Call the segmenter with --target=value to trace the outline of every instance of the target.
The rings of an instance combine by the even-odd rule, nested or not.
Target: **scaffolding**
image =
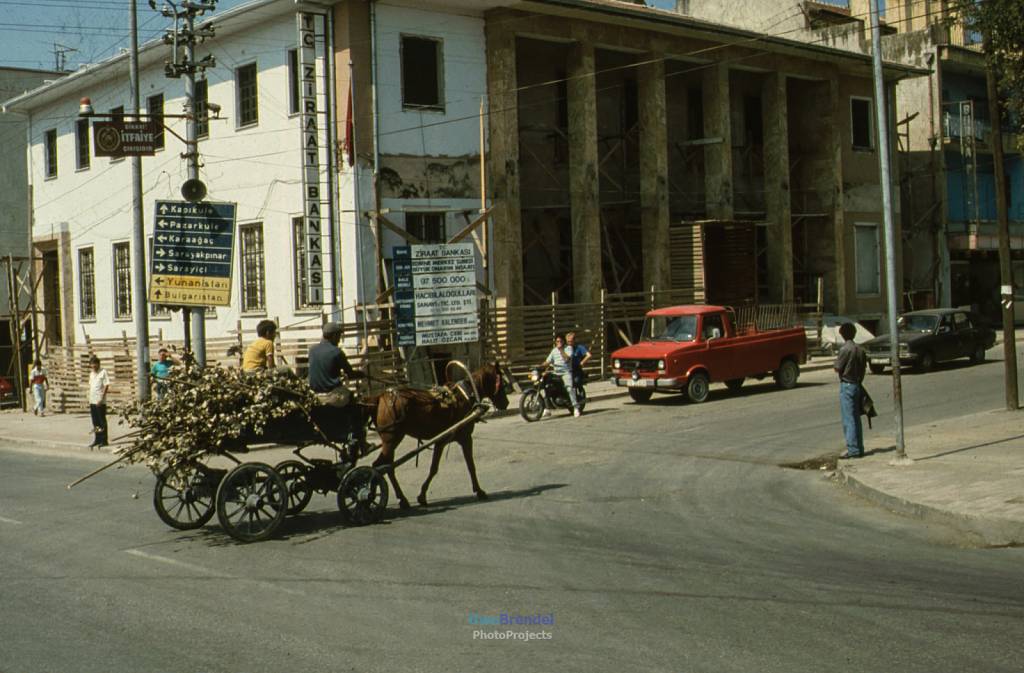
[[[47,312],[39,307],[37,298],[42,281],[42,274],[37,272],[37,265],[41,266],[45,260],[40,256],[27,257],[8,255],[0,258],[0,269],[7,292],[7,306],[0,306],[0,376],[14,383],[19,404],[23,410],[27,410],[27,368],[33,358],[43,356],[48,344],[45,336],[38,327],[47,317]]]

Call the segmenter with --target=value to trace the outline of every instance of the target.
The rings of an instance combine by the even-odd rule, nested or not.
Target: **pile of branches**
[[[298,412],[307,419],[318,400],[306,382],[289,371],[261,370],[248,372],[214,365],[199,367],[189,353],[185,353],[180,363],[171,369],[167,377],[159,381],[168,388],[164,398],[132,403],[119,411],[122,423],[134,428],[127,438],[130,443],[121,445],[117,453],[128,463],[145,463],[157,474],[166,467],[194,460],[204,454],[217,454],[242,448],[247,441],[262,436],[270,423]]]

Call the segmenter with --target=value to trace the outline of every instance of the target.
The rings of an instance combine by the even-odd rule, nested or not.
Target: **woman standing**
[[[46,394],[48,390],[48,380],[40,359],[36,358],[33,363],[33,367],[30,372],[31,385],[35,403],[33,411],[35,415],[45,416],[46,402]]]

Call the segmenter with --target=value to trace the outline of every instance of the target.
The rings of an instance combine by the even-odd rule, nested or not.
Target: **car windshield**
[[[899,318],[898,325],[901,331],[929,333],[934,331],[939,319],[938,316],[926,315],[906,315]]]
[[[685,342],[694,341],[697,322],[697,317],[693,315],[686,315],[682,316],[648,316],[643,325],[642,340],[649,341],[666,341]]]

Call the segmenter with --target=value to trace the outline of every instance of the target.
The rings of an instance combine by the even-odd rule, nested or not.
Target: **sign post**
[[[151,303],[187,307],[228,306],[230,302],[236,205],[232,203],[202,203],[157,201],[154,222],[154,246],[151,264],[149,298]]]
[[[424,346],[472,342],[479,340],[476,297],[476,261],[473,243],[447,244],[400,246],[394,248],[394,280],[398,341],[398,346]]]

